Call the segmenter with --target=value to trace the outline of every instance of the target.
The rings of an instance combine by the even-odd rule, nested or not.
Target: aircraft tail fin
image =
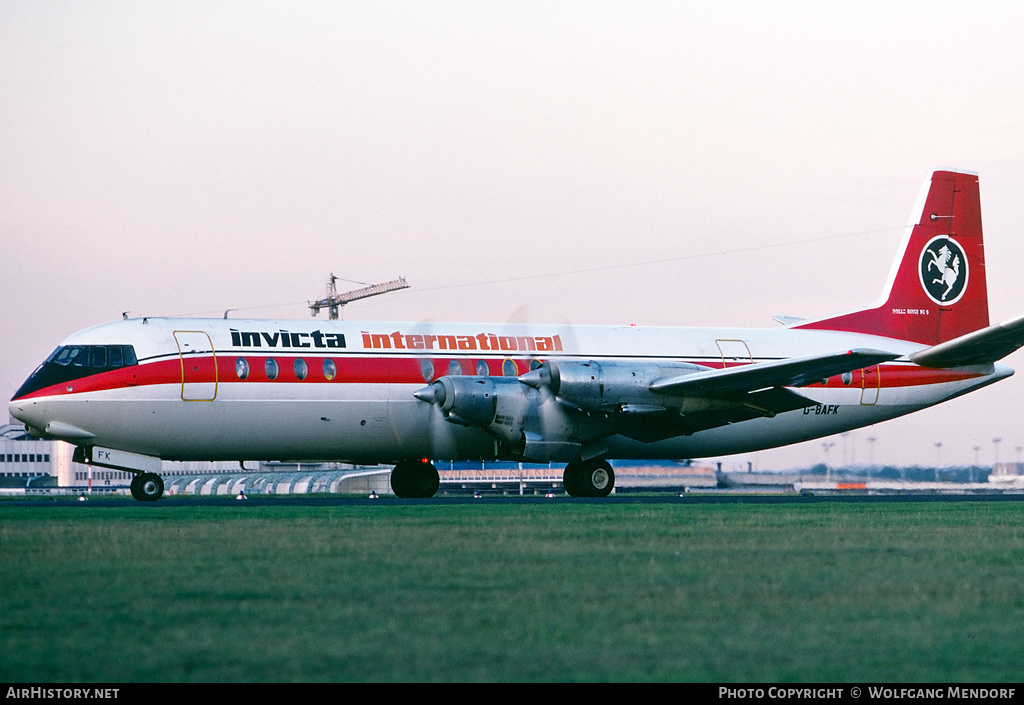
[[[978,176],[972,172],[950,171],[935,171],[923,190],[890,275],[880,304],[875,307],[793,326],[797,328],[846,331],[870,334],[935,345],[989,326],[988,302]]]

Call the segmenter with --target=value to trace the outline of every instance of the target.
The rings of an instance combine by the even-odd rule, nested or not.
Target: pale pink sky
[[[1023,5],[1018,2],[696,3],[279,2],[0,2],[0,11],[0,389],[7,397],[62,338],[78,329],[120,316],[204,313],[308,318],[305,301],[321,296],[327,273],[371,283],[405,274],[414,289],[347,307],[346,318],[771,326],[772,314],[819,316],[875,302],[923,178],[937,165],[980,173],[993,320],[1024,314],[1024,209]],[[1001,460],[1011,460],[1024,439],[1018,404],[1024,377],[1016,377],[966,398],[847,436],[848,457],[866,462],[872,435],[876,462],[933,463],[939,441],[944,464],[992,459],[992,437],[1002,437]],[[761,468],[822,461],[821,441],[750,457]],[[1024,352],[1006,361],[1024,367]],[[838,437],[830,459],[842,456]]]

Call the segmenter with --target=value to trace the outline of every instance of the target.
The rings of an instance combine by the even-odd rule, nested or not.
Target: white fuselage
[[[713,368],[867,347],[908,355],[925,347],[916,343],[845,332],[791,329],[728,329],[433,323],[147,318],[98,325],[68,337],[61,346],[132,346],[139,362],[44,386],[16,397],[10,402],[10,413],[36,431],[75,442],[175,460],[330,460],[377,463],[416,459],[491,459],[508,454],[485,429],[451,423],[412,393],[444,375],[519,376],[540,361],[686,362]],[[938,371],[898,360],[792,390],[809,399],[808,407],[648,443],[614,434],[605,440],[608,458],[692,458],[752,451],[826,436],[916,411],[1012,375],[1012,369],[998,364]]]

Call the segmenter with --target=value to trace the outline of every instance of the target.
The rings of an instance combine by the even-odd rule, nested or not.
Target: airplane
[[[1014,374],[999,360],[1024,345],[1024,316],[990,326],[978,178],[975,172],[938,170],[926,180],[879,302],[870,307],[816,320],[780,318],[781,327],[768,329],[215,319],[138,317],[93,326],[67,337],[14,394],[8,409],[33,435],[74,443],[76,461],[133,472],[132,495],[142,502],[162,497],[161,460],[231,460],[336,461],[394,465],[389,481],[398,498],[426,498],[436,494],[440,477],[431,460],[513,460],[563,463],[565,492],[576,497],[607,497],[616,483],[610,459],[698,458],[755,451],[820,438],[908,414],[977,390]]]

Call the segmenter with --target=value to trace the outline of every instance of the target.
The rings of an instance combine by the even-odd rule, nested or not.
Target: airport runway
[[[548,498],[537,496],[498,495],[480,497],[445,497],[426,499],[400,499],[392,497],[375,498],[286,496],[250,496],[244,500],[228,497],[183,496],[167,498],[149,504],[123,498],[102,497],[81,501],[75,497],[45,498],[21,498],[10,500],[0,500],[0,507],[14,507],[27,509],[58,506],[99,507],[137,507],[140,511],[200,506],[248,506],[255,507],[288,505],[309,507],[374,505],[387,506],[417,506],[475,504],[532,504],[669,504],[692,505],[721,504],[820,504],[824,503],[971,502],[1024,502],[1024,494],[1013,493],[987,494],[884,494],[802,495],[788,494],[766,495],[748,495],[733,493],[710,494],[706,493],[678,496],[667,493],[663,495],[622,496],[602,498],[572,498],[564,495]]]

